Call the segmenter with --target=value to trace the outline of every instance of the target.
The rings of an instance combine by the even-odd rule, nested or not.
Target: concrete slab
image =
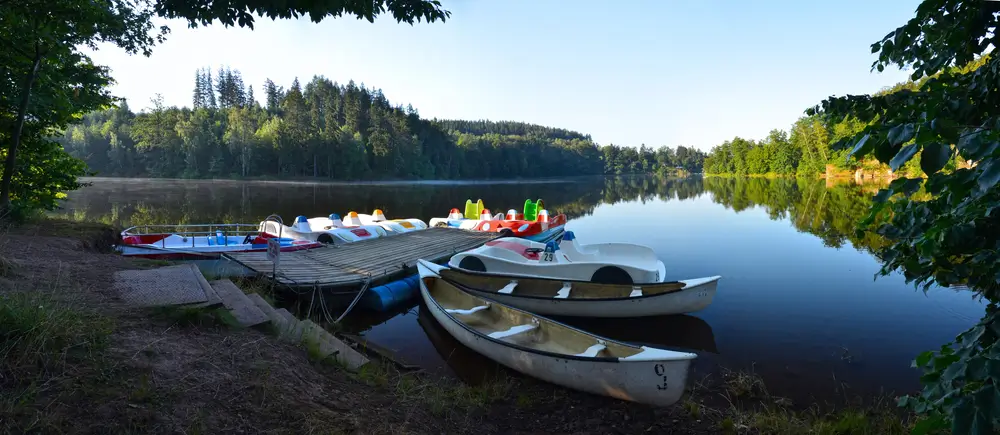
[[[269,321],[268,317],[259,309],[255,305],[246,294],[228,279],[211,281],[210,284],[222,300],[223,304],[227,307],[241,326],[249,327],[264,323]]]
[[[318,349],[321,357],[332,357],[349,370],[353,371],[357,371],[360,367],[369,362],[368,358],[361,354],[351,347],[331,334],[322,327],[307,319],[302,321],[303,329],[303,340],[309,339],[318,345]]]

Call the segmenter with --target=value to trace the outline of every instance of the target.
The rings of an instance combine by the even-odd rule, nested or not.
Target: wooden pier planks
[[[410,269],[414,267],[417,259],[440,261],[459,252],[477,247],[488,241],[502,236],[502,234],[471,231],[449,228],[429,228],[422,230],[352,243],[291,252],[282,252],[277,270],[277,283],[289,287],[314,287],[329,288],[362,286],[370,278],[372,283],[379,283],[401,277]],[[259,275],[272,277],[272,264],[264,252],[243,253],[229,253],[224,256],[246,267]]]

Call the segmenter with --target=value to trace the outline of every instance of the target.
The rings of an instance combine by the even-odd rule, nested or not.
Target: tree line
[[[191,28],[219,21],[225,25],[252,28],[256,17],[288,19],[307,15],[316,23],[330,17],[352,16],[372,22],[379,15],[389,15],[398,22],[443,21],[451,15],[437,0],[376,0],[361,4],[337,0],[319,5],[233,0],[220,4],[209,0],[159,1],[18,0],[3,3],[0,14],[0,85],[0,158],[4,162],[0,171],[0,219],[21,219],[40,210],[56,208],[66,192],[81,187],[76,178],[89,173],[86,164],[70,155],[52,137],[75,123],[86,113],[108,107],[118,101],[109,91],[113,80],[107,67],[94,64],[82,47],[96,48],[98,42],[111,44],[130,54],[151,55],[156,44],[163,42],[171,30],[165,25],[153,25],[154,18],[183,19]],[[155,139],[132,137],[119,128],[106,136],[118,147],[134,142],[156,147],[173,138],[168,132],[157,130]],[[243,84],[238,81],[222,83],[224,99]],[[120,166],[136,162],[122,150],[113,150]],[[130,118],[127,111],[107,115],[120,121]],[[215,96],[201,93],[199,103],[206,103]],[[200,83],[200,89],[221,83],[210,81]],[[238,105],[228,98],[222,105]],[[164,125],[164,116],[155,119]]]
[[[841,142],[850,139],[876,122],[865,123],[852,116],[834,118],[817,114],[800,117],[787,131],[775,129],[764,139],[758,141],[737,137],[712,148],[704,162],[704,172],[708,174],[725,175],[742,175],[815,176],[826,173],[828,167],[839,172],[853,172],[859,170],[869,174],[894,175],[909,177],[922,177],[926,175],[921,167],[921,151],[894,170],[871,154],[860,159],[853,157],[850,148],[841,146]],[[873,94],[877,97],[916,91],[934,76],[925,76],[918,80],[910,80]],[[950,68],[951,73],[963,74],[973,71],[985,64],[988,59],[988,54],[960,67]],[[963,160],[954,152],[948,156],[944,169],[952,170],[962,166]]]
[[[352,179],[450,179],[575,176],[580,175],[700,172],[706,154],[689,147],[638,148],[613,145],[598,146],[587,134],[513,121],[473,121],[425,119],[411,106],[392,105],[381,91],[353,81],[341,85],[318,75],[303,86],[296,78],[286,90],[269,79],[263,84],[263,106],[254,98],[252,86],[245,85],[240,71],[222,67],[213,75],[209,69],[196,70],[191,107],[166,107],[160,98],[154,99],[152,110],[134,114],[126,104],[85,115],[82,123],[68,127],[58,140],[69,154],[86,162],[91,171],[101,175],[200,178],[246,177]]]

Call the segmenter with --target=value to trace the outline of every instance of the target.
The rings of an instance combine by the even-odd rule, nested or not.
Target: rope
[[[369,273],[365,283],[355,298],[345,311],[341,315],[340,317],[336,319],[334,323],[339,323],[354,307],[361,297],[369,287],[371,280],[371,274]]]
[[[326,303],[324,293],[323,291],[319,290],[317,285],[317,290],[319,291],[320,303],[322,308],[322,312],[324,319],[328,324],[333,323],[333,320],[329,310],[329,305]]]

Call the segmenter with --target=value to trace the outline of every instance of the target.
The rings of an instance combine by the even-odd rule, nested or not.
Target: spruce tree
[[[204,101],[204,97],[202,94],[202,82],[201,71],[200,69],[196,71],[195,84],[193,92],[192,101],[192,105],[195,109],[203,107]]]
[[[230,74],[228,81],[230,86],[231,100],[231,104],[235,107],[246,107],[247,105],[245,88],[241,73],[237,70],[233,70]]]
[[[210,68],[206,67],[205,70],[204,77],[202,80],[203,89],[202,94],[207,97],[206,103],[206,107],[214,109],[217,108],[217,105]]]
[[[221,110],[232,106],[230,98],[229,86],[230,88],[229,79],[230,75],[226,69],[222,67],[218,68],[215,86],[219,95],[218,106]]]
[[[282,91],[272,80],[266,79],[264,86],[266,107],[268,112],[272,114],[277,114],[280,110],[280,103]]]

